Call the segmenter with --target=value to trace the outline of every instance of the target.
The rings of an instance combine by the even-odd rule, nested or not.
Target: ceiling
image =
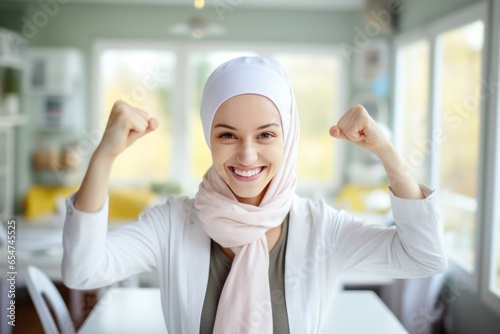
[[[206,0],[206,8],[217,6],[220,8],[235,8],[239,7],[254,8],[296,9],[325,10],[361,10],[367,0]],[[180,5],[193,6],[194,0],[71,0],[71,3],[104,4],[127,5],[127,4],[140,5],[146,5],[150,4],[159,5]],[[39,2],[39,0],[9,0],[20,2]]]

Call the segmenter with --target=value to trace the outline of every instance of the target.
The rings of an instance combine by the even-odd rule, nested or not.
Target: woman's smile
[[[262,174],[265,169],[265,167],[248,168],[244,168],[240,167],[230,166],[229,168],[233,174],[234,177],[238,180],[246,182],[250,182],[255,180],[259,178]]]

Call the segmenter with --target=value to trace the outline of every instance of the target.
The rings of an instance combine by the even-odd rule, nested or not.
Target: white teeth
[[[258,169],[243,171],[245,170],[239,170],[235,168],[233,168],[234,173],[240,176],[245,177],[251,177],[256,175],[260,173],[262,169],[263,168],[256,168]]]

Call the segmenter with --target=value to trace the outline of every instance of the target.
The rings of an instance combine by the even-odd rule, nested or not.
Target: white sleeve
[[[427,276],[439,273],[446,269],[447,261],[443,246],[442,227],[441,221],[433,202],[434,192],[421,185],[421,189],[426,198],[421,200],[403,199],[397,197],[390,191],[393,215],[396,226],[389,228],[385,226],[370,224],[357,219],[343,211],[337,213],[334,226],[334,242],[338,245],[339,259],[343,270],[355,267],[362,270],[367,270],[396,278],[403,278]]]
[[[62,275],[63,281],[68,287],[76,289],[92,289],[105,286],[145,271],[150,271],[156,267],[156,260],[159,249],[157,223],[164,218],[159,207],[149,209],[140,215],[136,222],[125,225],[108,232],[108,208],[109,198],[100,210],[94,213],[87,213],[76,210],[73,204],[75,193],[66,200],[67,213],[63,231],[63,247],[64,251],[62,265]]]

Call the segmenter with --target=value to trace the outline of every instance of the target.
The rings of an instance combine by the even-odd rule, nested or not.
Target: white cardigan
[[[328,310],[334,296],[336,280],[342,271],[355,267],[396,278],[406,278],[433,275],[446,269],[446,259],[443,249],[440,221],[429,190],[421,187],[425,194],[430,196],[423,200],[408,200],[397,198],[391,193],[392,208],[397,228],[363,223],[345,212],[336,210],[322,201],[312,201],[296,196],[291,207],[285,265],[285,293],[289,324],[291,333],[329,333],[329,320],[334,316]],[[68,208],[63,237],[64,254],[62,266],[63,281],[69,288],[88,289],[105,286],[142,272],[157,269],[160,283],[162,305],[166,326],[170,333],[199,333],[201,315],[208,279],[210,256],[210,239],[201,226],[193,200],[185,197],[170,197],[165,203],[146,210],[135,223],[107,232],[108,203],[97,213],[85,213],[77,211],[73,205],[74,194],[67,201]]]

